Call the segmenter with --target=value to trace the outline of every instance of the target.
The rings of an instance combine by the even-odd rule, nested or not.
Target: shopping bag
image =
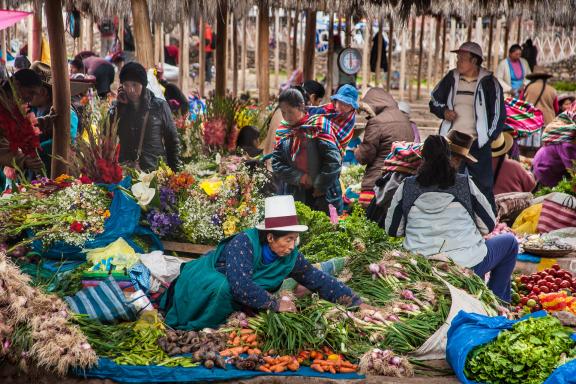
[[[545,199],[543,203],[542,210],[538,223],[537,229],[539,233],[546,233],[558,229],[576,226],[576,197],[561,193],[555,193]]]
[[[533,234],[537,233],[537,227],[543,204],[539,203],[531,206],[523,211],[516,219],[512,225],[512,229],[515,233],[522,234]]]

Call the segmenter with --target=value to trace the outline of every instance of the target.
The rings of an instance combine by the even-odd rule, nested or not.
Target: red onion
[[[415,297],[412,291],[406,289],[401,292],[401,297],[407,300],[414,300],[415,298]]]
[[[402,361],[400,357],[396,356],[394,356],[389,359],[389,364],[393,365],[397,367],[400,366]]]
[[[386,320],[389,321],[396,322],[400,321],[400,319],[397,315],[393,314],[389,314],[391,315],[386,316]]]
[[[379,265],[375,263],[371,263],[368,267],[369,271],[373,274],[378,274],[380,271],[380,267]]]

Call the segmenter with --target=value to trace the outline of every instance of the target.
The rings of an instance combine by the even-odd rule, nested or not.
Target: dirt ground
[[[336,380],[302,377],[276,377],[262,376],[256,378],[230,381],[226,381],[227,384],[353,384],[377,384],[381,383],[390,384],[444,384],[459,383],[455,377],[418,377],[410,378],[370,377],[360,380]],[[0,364],[0,384],[114,384],[115,382],[111,380],[91,379],[84,379],[73,377],[65,377],[63,378],[40,371],[35,371],[25,374],[12,365],[6,364]]]

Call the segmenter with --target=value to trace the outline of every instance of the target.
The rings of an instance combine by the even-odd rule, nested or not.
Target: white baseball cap
[[[308,230],[307,226],[299,224],[294,199],[292,195],[282,195],[265,198],[265,217],[264,222],[256,226],[257,230],[272,231],[299,232],[304,232]]]
[[[456,50],[451,51],[452,53],[467,52],[483,58],[482,47],[481,49],[480,45],[474,42],[465,42]]]

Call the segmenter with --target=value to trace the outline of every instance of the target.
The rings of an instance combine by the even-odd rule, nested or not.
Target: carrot
[[[267,356],[262,359],[268,364],[273,364],[275,361],[275,359],[271,357]]]
[[[342,367],[356,369],[357,367],[357,366],[347,361],[344,361],[340,362],[340,364]]]
[[[256,347],[258,346],[258,342],[256,341],[254,341],[250,343],[251,346]]]
[[[336,364],[336,362],[327,360],[314,359],[313,364],[327,365],[332,366]]]
[[[266,372],[270,373],[271,371],[270,369],[262,365],[260,365],[257,369],[257,370],[262,372]]]
[[[239,353],[243,353],[248,352],[246,351],[250,348],[246,346],[244,347],[239,347],[241,348],[241,352]]]
[[[334,352],[326,346],[323,347],[323,352],[328,355],[334,354]]]
[[[234,339],[235,338],[237,334],[236,335],[236,331],[232,331],[229,336],[230,339]]]
[[[331,367],[330,365],[329,370],[331,374],[336,374],[336,371],[334,367],[332,365]]]
[[[278,364],[273,366],[269,369],[273,372],[283,372],[285,369],[286,368],[285,365],[281,364]]]
[[[255,332],[251,329],[241,329],[240,332],[240,334],[244,335],[247,334],[252,334]]]
[[[239,346],[241,341],[241,338],[237,336],[236,336],[233,341],[232,344],[235,346]]]
[[[344,367],[342,367],[339,369],[339,373],[355,373],[356,371],[356,369]]]
[[[242,347],[232,347],[234,348],[229,348],[224,350],[220,352],[220,355],[224,357],[228,357],[242,353]]]
[[[246,342],[251,343],[256,341],[257,337],[255,334],[251,334],[247,336],[246,341]]]
[[[309,367],[312,369],[318,372],[323,373],[324,371],[324,370],[320,365],[316,364],[313,364]]]
[[[285,362],[291,362],[293,360],[292,356],[287,355],[285,356],[281,356],[279,359],[280,361]]]
[[[287,365],[287,368],[291,371],[297,371],[299,369],[299,365],[298,362],[294,362],[292,363]]]
[[[253,348],[253,350],[252,348],[253,354],[260,355],[262,354],[262,351],[261,350],[257,348]]]

